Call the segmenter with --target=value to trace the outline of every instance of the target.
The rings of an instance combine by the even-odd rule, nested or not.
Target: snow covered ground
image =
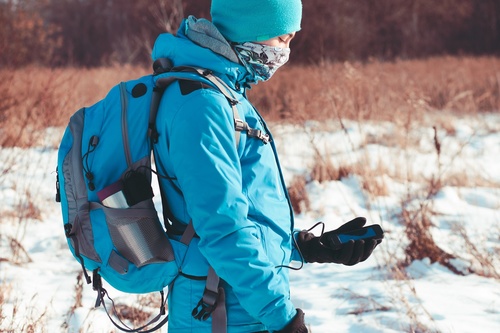
[[[433,127],[424,125],[405,129],[395,123],[370,123],[344,122],[344,129],[337,123],[308,123],[304,126],[272,125],[285,177],[289,184],[295,176],[304,176],[310,204],[308,210],[296,216],[296,228],[307,229],[319,221],[325,222],[327,231],[356,216],[366,216],[369,222],[381,224],[386,232],[384,241],[367,261],[351,267],[337,265],[307,264],[302,270],[291,272],[292,299],[306,314],[306,321],[312,333],[347,332],[500,332],[500,117],[498,113],[461,118],[449,116],[446,126],[437,126],[438,155]],[[42,145],[30,149],[2,148],[0,152],[0,212],[0,332],[115,332],[102,308],[94,309],[95,295],[90,286],[84,285],[80,301],[77,297],[77,277],[81,269],[68,250],[63,232],[59,206],[54,202],[55,188],[56,145],[61,129],[52,129]],[[428,234],[442,252],[450,255],[446,265],[426,257],[406,261],[412,237],[408,237],[408,221],[418,223],[420,214],[429,220]],[[357,166],[361,172],[351,172],[340,180],[320,182],[313,180],[310,173],[317,159],[318,151],[335,166]],[[123,294],[108,288],[115,302],[132,305],[138,301],[138,296]],[[371,189],[367,184],[378,184],[378,190]],[[431,187],[437,189],[429,195]]]

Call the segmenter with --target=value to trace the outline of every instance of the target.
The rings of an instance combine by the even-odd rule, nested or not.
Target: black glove
[[[366,218],[362,217],[358,217],[344,224],[336,230],[330,231],[323,234],[319,237],[317,237],[307,231],[301,231],[298,236],[297,242],[300,250],[306,262],[331,263],[337,263],[352,266],[367,259],[381,240],[352,240],[341,245],[341,247],[336,249],[331,239],[334,234],[344,233],[361,228],[366,224]]]
[[[304,322],[304,313],[302,310],[297,308],[297,313],[290,323],[284,328],[281,330],[274,332],[277,333],[308,333],[308,330]]]

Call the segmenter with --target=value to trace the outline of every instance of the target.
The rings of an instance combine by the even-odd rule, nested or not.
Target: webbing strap
[[[225,293],[222,287],[219,287],[220,279],[212,267],[209,267],[205,289],[202,297],[195,308],[193,309],[192,314],[195,319],[205,321],[212,315],[212,333],[227,333],[227,316],[225,302]]]
[[[180,242],[187,246],[191,241],[193,238],[195,234],[195,231],[191,220],[188,224],[180,240]]]
[[[206,78],[216,86],[226,98],[231,106],[233,114],[233,118],[235,129],[235,138],[238,147],[240,138],[240,133],[243,129],[236,124],[242,123],[246,124],[247,128],[249,128],[248,124],[242,120],[239,114],[238,110],[236,106],[239,103],[232,93],[230,93],[231,89],[227,85],[226,83],[219,78],[215,76],[209,71],[203,70],[199,68],[194,68],[198,73]]]
[[[209,80],[227,99],[232,109],[235,129],[235,138],[238,147],[240,138],[240,132],[245,131],[248,136],[259,139],[266,144],[270,142],[270,138],[268,134],[264,133],[260,130],[251,128],[241,117],[239,114],[237,106],[239,103],[232,90],[222,79],[212,74],[212,71],[206,69],[187,66],[180,66],[172,68],[172,72],[184,72],[197,74]],[[184,77],[168,76],[170,77],[161,78],[156,82],[166,80],[160,84],[165,87],[174,80],[178,79],[195,80]]]
[[[227,315],[225,301],[225,292],[223,288],[219,286],[218,291],[219,295],[217,301],[216,307],[212,313],[212,333],[227,333]]]
[[[119,317],[113,299],[110,298],[106,290],[102,286],[102,281],[97,269],[93,271],[93,288],[97,293],[97,298],[95,304],[96,308],[102,305],[108,317],[114,326],[120,330],[129,333],[151,333],[157,331],[161,327],[167,323],[168,319],[168,315],[161,321],[151,328],[147,328],[151,325],[157,322],[160,318],[166,314],[165,307],[166,299],[164,295],[163,291],[160,292],[161,296],[160,313],[152,319],[147,323],[139,327],[132,328],[125,324]],[[111,307],[112,314],[117,318],[116,322],[113,318],[105,303],[104,296],[108,298],[111,303]]]
[[[156,118],[160,102],[164,91],[171,83],[179,78],[175,76],[169,76],[159,79],[156,85],[153,89],[152,100],[150,107],[148,132],[148,136],[150,139],[152,144],[156,143],[158,139],[158,133],[156,127]]]
[[[206,294],[210,293],[218,294],[218,289],[220,279],[212,267],[209,267],[206,284],[205,291],[209,291]],[[207,304],[211,303],[213,303],[209,305],[213,305],[216,303],[216,299],[214,303],[209,296],[205,297],[205,294],[204,292],[203,299]]]
[[[195,73],[207,79],[225,96],[232,108],[233,116],[235,127],[235,139],[238,147],[240,139],[240,130],[236,126],[236,122],[241,120],[238,110],[236,106],[238,103],[237,99],[230,93],[231,89],[219,78],[211,74],[211,72],[204,69],[186,66],[174,67],[171,73],[176,72],[183,73],[181,72]],[[163,77],[157,80],[157,89],[162,91],[175,80],[181,79],[185,80],[200,81],[188,77],[171,75],[169,76]],[[153,122],[156,117],[156,113],[158,108],[160,98],[157,98],[155,105],[152,104],[150,115],[150,127],[155,126]],[[161,98],[161,93],[157,93]],[[153,96],[153,100],[155,103],[155,99]],[[155,110],[152,110],[154,106]]]
[[[220,279],[212,267],[210,266],[208,271],[205,289],[201,299],[198,304],[192,312],[192,314],[196,319],[205,320],[212,316],[212,332],[221,333],[227,333],[227,316],[225,302],[225,292],[219,285]],[[192,219],[188,224],[180,240],[180,242],[188,246],[195,234]]]

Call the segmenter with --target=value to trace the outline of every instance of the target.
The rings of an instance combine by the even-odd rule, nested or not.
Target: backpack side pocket
[[[119,253],[138,268],[151,263],[167,262],[175,260],[173,249],[167,236],[159,220],[152,200],[148,199],[129,208],[125,209],[115,209],[102,206],[106,219],[107,224],[113,244]]]

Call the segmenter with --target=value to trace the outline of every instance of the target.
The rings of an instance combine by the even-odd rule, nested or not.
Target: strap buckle
[[[205,288],[202,299],[198,302],[197,306],[193,309],[192,314],[195,319],[203,321],[206,321],[210,316],[217,306],[218,292],[213,291]]]
[[[68,223],[64,225],[64,228],[65,236],[68,238],[72,236],[72,233],[71,235],[73,225],[70,223]]]
[[[261,130],[257,129],[249,128],[248,127],[247,132],[249,136],[257,138],[261,140],[264,144],[268,144],[270,141],[270,139],[269,134],[265,133],[265,135]]]
[[[260,139],[264,144],[268,144],[271,140],[269,134],[263,132],[262,130],[256,129],[249,127],[248,123],[240,119],[235,118],[234,121],[235,130],[240,132],[245,131],[249,137],[252,137]]]
[[[238,131],[243,131],[247,128],[246,124],[247,125],[243,120],[234,118],[235,130]]]

